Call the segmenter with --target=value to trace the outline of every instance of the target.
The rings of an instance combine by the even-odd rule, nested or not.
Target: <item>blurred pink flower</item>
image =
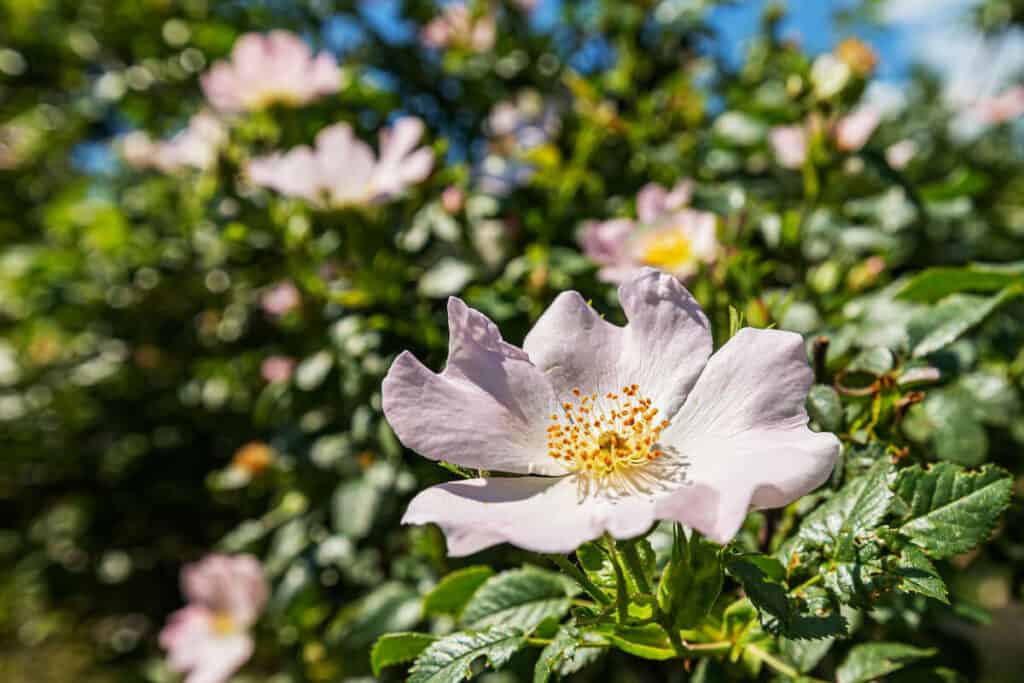
[[[444,6],[440,14],[425,25],[420,32],[420,40],[426,47],[439,48],[455,47],[475,52],[485,52],[493,48],[496,38],[496,19],[490,12],[476,15],[462,2],[455,2]]]
[[[656,183],[649,183],[639,190],[636,200],[638,219],[644,223],[652,223],[662,216],[688,204],[692,196],[693,188],[693,180],[685,179],[676,183],[670,190]]]
[[[264,380],[269,383],[281,383],[289,381],[292,375],[296,362],[293,358],[281,355],[275,355],[265,358],[262,362],[260,368],[261,375]]]
[[[974,106],[975,111],[982,122],[989,125],[994,125],[1010,121],[1024,115],[1024,86],[1015,86],[1004,91],[998,95],[981,99]]]
[[[182,572],[182,587],[189,604],[171,615],[159,637],[160,645],[168,654],[168,662],[171,670],[188,674],[185,683],[221,683],[231,677],[251,656],[255,644],[248,631],[260,614],[268,598],[268,587],[259,562],[250,555],[210,555],[198,563],[186,566]]]
[[[250,160],[247,169],[249,178],[256,185],[270,188],[286,196],[301,198],[323,208],[337,208],[356,205],[367,205],[396,197],[409,187],[424,180],[433,168],[434,154],[430,148],[416,148],[424,132],[424,124],[417,117],[401,117],[390,128],[380,131],[380,158],[375,158],[372,148],[355,135],[349,123],[339,123],[322,130],[316,137],[315,147],[299,146],[283,154],[279,153]]]
[[[580,236],[580,243],[584,254],[600,266],[597,277],[606,282],[621,282],[637,267],[631,260],[628,244],[636,223],[631,219],[619,218],[602,221],[589,221],[584,224]]]
[[[918,146],[913,140],[905,139],[886,147],[885,156],[888,164],[895,169],[900,170],[906,167],[918,152]]]
[[[864,106],[841,118],[836,122],[833,132],[837,148],[842,151],[850,152],[857,151],[864,147],[870,137],[880,123],[880,113],[876,108],[869,106]]]
[[[600,266],[597,277],[606,282],[621,283],[632,277],[645,266],[652,266],[683,280],[695,273],[702,263],[712,263],[717,258],[719,247],[716,232],[717,219],[714,214],[696,210],[679,208],[689,202],[693,188],[693,181],[686,179],[678,182],[669,190],[655,183],[646,184],[638,193],[636,201],[638,217],[636,221],[623,218],[585,223],[580,235],[580,241],[584,254]]]
[[[267,34],[249,33],[240,37],[233,48],[230,61],[217,61],[200,80],[206,98],[216,109],[227,112],[256,111],[275,104],[299,106],[338,91],[341,86],[341,73],[334,57],[325,52],[314,57],[309,47],[301,38],[287,31],[277,30]]]
[[[795,125],[775,126],[769,132],[769,142],[779,164],[785,168],[796,169],[802,167],[806,160],[808,143],[806,130],[803,124],[793,124]]]
[[[283,316],[295,309],[301,304],[301,293],[291,281],[284,281],[273,286],[264,292],[260,300],[261,306],[265,312],[272,316],[277,317]]]
[[[433,373],[407,351],[396,358],[383,383],[383,412],[402,443],[426,457],[475,469],[519,474],[454,481],[429,488],[413,498],[402,520],[405,524],[437,523],[446,536],[449,555],[464,556],[504,542],[536,552],[567,553],[605,533],[619,539],[645,534],[658,519],[678,521],[723,544],[734,538],[750,509],[785,507],[829,479],[841,447],[834,434],[811,432],[804,404],[813,381],[802,336],[791,332],[743,328],[714,354],[709,322],[699,305],[674,277],[646,268],[619,288],[619,298],[629,324],[621,327],[608,322],[575,291],[560,294],[528,334],[521,349],[506,343],[494,323],[456,298],[449,298],[449,356],[443,373]]]
[[[201,111],[191,118],[187,127],[169,139],[161,141],[153,141],[146,133],[134,132],[123,137],[120,142],[121,154],[128,165],[138,169],[153,168],[165,173],[170,173],[189,168],[200,170],[208,170],[215,165],[221,148],[227,140],[227,132],[220,120],[209,112]]]
[[[464,206],[465,202],[465,192],[458,186],[453,185],[446,188],[441,195],[441,204],[443,209],[450,214],[456,214],[460,212]]]

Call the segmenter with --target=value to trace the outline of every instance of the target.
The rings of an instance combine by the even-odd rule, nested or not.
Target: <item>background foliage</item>
[[[769,8],[741,63],[726,60],[705,17],[713,3],[564,1],[559,20],[540,28],[519,5],[500,5],[498,43],[488,52],[426,50],[414,36],[437,11],[431,2],[376,3],[177,0],[1,0],[0,10],[0,313],[0,439],[0,679],[15,681],[166,681],[154,636],[165,616],[179,605],[179,566],[213,549],[258,554],[274,587],[245,681],[332,681],[371,676],[370,647],[385,633],[419,630],[433,637],[390,637],[374,650],[383,679],[399,679],[403,663],[445,634],[504,669],[489,680],[517,680],[580,669],[575,680],[765,680],[795,671],[845,683],[871,680],[902,668],[901,680],[1016,680],[1024,612],[1024,509],[1009,496],[1022,482],[1024,351],[1024,140],[1019,122],[990,125],[965,137],[936,74],[917,71],[862,152],[840,153],[823,135],[802,170],[780,168],[767,141],[768,127],[852,111],[863,98],[870,68],[834,96],[817,95],[809,74],[813,57],[780,34],[781,9]],[[578,648],[577,590],[549,561],[502,546],[461,562],[447,559],[437,530],[397,526],[409,495],[453,474],[403,451],[380,414],[380,382],[394,354],[409,347],[436,369],[445,353],[444,297],[457,293],[499,323],[507,340],[517,342],[557,292],[575,287],[611,318],[622,315],[575,238],[582,221],[631,214],[635,192],[651,180],[669,185],[683,177],[697,181],[693,205],[719,214],[726,255],[689,282],[723,342],[737,320],[805,333],[818,371],[809,406],[816,425],[842,435],[845,455],[831,485],[777,513],[752,513],[736,545],[723,555],[659,528],[641,548],[641,582],[702,552],[726,573],[688,578],[711,641],[733,645],[683,667],[660,636],[623,626],[601,635],[612,648]],[[203,105],[196,77],[245,31],[288,28],[340,56],[343,91],[301,109],[277,109],[237,119],[215,169],[164,174],[131,169],[116,156],[118,137],[136,128],[166,138]],[[443,162],[429,179],[396,202],[370,209],[327,212],[246,185],[237,169],[257,152],[307,143],[326,124],[349,120],[367,140],[398,112],[420,115]],[[509,99],[545,111],[542,136],[489,136],[488,113]],[[989,1],[968,18],[997,35],[1022,20],[1018,3]],[[281,317],[267,314],[260,298],[282,281],[295,283],[302,304]],[[275,354],[297,359],[289,381],[267,382],[262,362]],[[445,677],[427,677],[446,662],[427,657],[413,668],[412,680],[458,680],[468,656]],[[885,160],[887,147],[911,139],[917,154],[900,170]],[[611,570],[600,550],[579,555],[599,586]],[[442,190],[462,188],[463,206],[443,205]],[[518,649],[525,636],[565,646]],[[531,609],[509,612],[508,590]]]

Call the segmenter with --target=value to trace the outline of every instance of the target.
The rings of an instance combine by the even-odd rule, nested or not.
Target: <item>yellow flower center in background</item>
[[[223,612],[216,612],[211,618],[211,622],[212,630],[218,635],[225,636],[235,631],[235,623],[230,614]]]
[[[640,246],[640,260],[644,263],[670,272],[678,269],[685,265],[691,260],[692,252],[690,241],[682,231],[674,228],[655,230],[641,239]]]
[[[592,482],[599,488],[638,489],[638,470],[661,457],[665,454],[657,445],[660,434],[669,424],[668,420],[657,421],[658,409],[653,407],[651,399],[639,396],[639,386],[634,384],[622,388],[621,393],[608,392],[602,396],[596,393],[585,395],[578,389],[573,389],[574,401],[562,403],[562,415],[551,415],[552,424],[547,429],[548,455],[561,463],[570,471],[580,476],[585,488]]]

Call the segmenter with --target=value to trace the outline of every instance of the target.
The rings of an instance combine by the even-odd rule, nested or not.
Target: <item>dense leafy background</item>
[[[377,3],[180,0],[0,0],[0,418],[0,679],[14,681],[166,681],[154,636],[165,616],[179,605],[177,570],[212,549],[253,552],[262,559],[275,588],[246,681],[333,681],[373,674],[397,680],[414,657],[412,681],[454,681],[483,653],[511,681],[581,670],[578,680],[735,680],[783,676],[760,652],[793,670],[843,682],[872,680],[902,668],[901,680],[1017,680],[1024,615],[1024,511],[1009,496],[1021,487],[1024,425],[1024,137],[1018,121],[962,135],[937,75],[916,71],[861,154],[841,154],[821,139],[803,171],[779,168],[765,139],[768,126],[853,110],[864,93],[859,79],[833,97],[817,98],[809,84],[812,57],[782,36],[772,7],[740,64],[730,63],[699,2],[565,2],[542,31],[514,4],[501,5],[497,46],[486,54],[424,50],[414,32],[437,11],[431,2],[386,3],[400,18],[383,20]],[[546,560],[501,547],[460,562],[448,560],[436,529],[398,527],[403,504],[414,491],[455,475],[403,451],[381,416],[378,385],[393,355],[408,347],[437,369],[445,352],[444,297],[455,292],[499,322],[506,338],[516,343],[556,293],[575,287],[612,319],[621,319],[613,294],[577,248],[581,221],[629,214],[640,186],[695,178],[695,206],[718,213],[727,255],[688,283],[710,314],[720,344],[736,319],[806,333],[819,375],[809,405],[816,425],[842,435],[846,454],[829,487],[775,514],[753,513],[735,547],[723,554],[659,528],[639,550],[642,581],[654,581],[670,559],[697,605],[672,605],[671,589],[656,593],[684,627],[731,646],[683,667],[659,631],[624,625],[597,635],[610,648],[582,646],[579,588]],[[168,137],[203,105],[196,77],[245,31],[286,27],[339,54],[346,81],[341,93],[298,110],[267,111],[236,120],[216,170],[164,174],[134,171],[117,159],[115,140],[133,129]],[[444,165],[400,201],[365,211],[322,212],[239,182],[238,165],[257,152],[307,142],[325,124],[348,120],[368,139],[398,111],[424,117]],[[497,102],[524,97],[541,100],[557,122],[540,145],[488,140],[485,120]],[[481,159],[516,154],[533,170],[527,181],[499,194]],[[997,35],[1022,22],[1020,3],[990,0],[966,18]],[[260,309],[262,292],[288,279],[302,292],[302,306],[278,319]],[[231,462],[238,449],[255,442],[273,449],[272,465],[243,482]],[[289,383],[266,383],[260,363],[278,353],[299,360]],[[579,557],[599,588],[614,586],[614,571],[593,547]],[[918,154],[900,171],[885,162],[887,145],[910,138]],[[451,184],[466,190],[465,207],[446,212],[439,197]],[[716,567],[711,576],[686,571],[686,563]]]

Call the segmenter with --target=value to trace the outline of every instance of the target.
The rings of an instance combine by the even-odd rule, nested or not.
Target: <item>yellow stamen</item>
[[[559,461],[571,471],[583,475],[591,482],[602,488],[638,473],[638,469],[666,454],[656,446],[661,433],[669,424],[667,420],[655,421],[658,409],[653,407],[650,399],[638,395],[639,387],[635,384],[622,387],[621,393],[606,392],[600,400],[597,393],[584,397],[578,388],[571,391],[577,403],[563,403],[564,415],[547,428],[549,456]]]

